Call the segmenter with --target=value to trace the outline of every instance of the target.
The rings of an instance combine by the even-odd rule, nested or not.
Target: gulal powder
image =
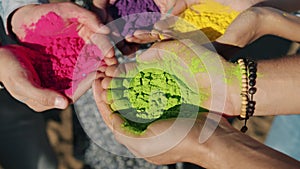
[[[174,30],[182,32],[189,32],[194,31],[200,29],[205,33],[209,40],[213,41],[222,35],[230,24],[239,14],[239,12],[212,0],[207,0],[199,4],[193,5],[188,9],[183,12],[179,17],[180,17],[174,26]]]
[[[95,44],[86,44],[82,38],[78,35],[78,31],[77,29],[79,25],[76,18],[70,19],[66,21],[54,12],[50,12],[43,16],[36,22],[29,26],[25,26],[26,35],[25,38],[20,40],[23,45],[32,49],[40,53],[40,55],[29,55],[30,59],[40,79],[42,87],[53,89],[71,98],[79,83],[90,73],[96,70],[100,66],[105,65],[102,52]]]

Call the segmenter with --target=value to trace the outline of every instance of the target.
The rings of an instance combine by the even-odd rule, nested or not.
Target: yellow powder
[[[224,34],[226,29],[233,20],[238,16],[239,12],[234,10],[227,6],[225,6],[219,3],[212,0],[207,0],[207,1],[200,4],[194,5],[190,7],[190,8],[186,10],[180,15],[180,19],[175,23],[174,30],[182,32],[188,32],[198,30],[202,30],[211,41],[215,40],[223,34]]]

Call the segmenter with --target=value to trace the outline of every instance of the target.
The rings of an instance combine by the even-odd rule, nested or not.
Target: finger
[[[78,22],[86,26],[94,32],[96,33],[103,34],[109,34],[110,32],[109,28],[99,21],[99,20],[95,14],[83,8],[76,5],[73,5],[69,7],[74,9],[68,14],[70,14],[69,18],[74,18],[74,17],[78,18]]]
[[[129,42],[141,43],[141,44],[153,42],[160,40],[160,37],[158,32],[151,31],[145,30],[136,30],[133,35],[134,36],[132,36],[127,39],[125,39]]]
[[[8,89],[9,91],[15,98],[24,103],[34,110],[38,112],[39,112],[55,108],[61,109],[65,109],[68,105],[69,104],[68,99],[61,94],[55,91],[48,89],[43,89],[35,86],[31,84],[28,80],[24,79],[21,83],[14,84],[13,90],[10,85],[9,83],[8,85]]]
[[[105,63],[109,66],[114,65],[118,64],[117,63],[117,59],[114,57],[110,58],[104,58]]]
[[[113,130],[113,126],[111,117],[113,114],[113,113],[111,109],[106,103],[102,102],[98,102],[97,105],[101,115],[104,121],[108,127],[112,130]]]
[[[120,63],[120,65],[116,65],[108,66],[105,71],[105,75],[109,77],[113,77],[115,74],[115,73],[117,70],[121,65]]]
[[[159,21],[154,24],[154,29],[155,29],[159,30],[163,32],[164,30],[168,30],[173,27],[178,19],[178,17],[172,16],[168,16],[167,18]]]
[[[103,79],[101,83],[101,84],[104,90],[105,88],[105,90],[109,88],[110,88],[110,83],[112,79],[113,78],[107,77]]]
[[[101,95],[101,100],[105,103],[110,105],[112,102],[112,96],[109,94],[111,94],[110,91],[106,90],[105,90],[103,91],[102,91],[100,95]]]
[[[114,54],[114,49],[112,45],[107,37],[107,36],[100,34],[95,34],[91,36],[90,39],[92,42],[92,43],[97,45],[98,47],[102,52],[103,56],[108,57],[106,58],[110,58],[114,57],[115,53]]]
[[[102,100],[101,94],[104,90],[101,84],[102,83],[102,79],[98,79],[94,80],[94,81],[92,85],[92,89],[94,98],[96,103],[101,102]]]

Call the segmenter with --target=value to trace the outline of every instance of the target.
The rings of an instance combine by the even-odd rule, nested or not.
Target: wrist
[[[241,90],[241,79],[242,75],[241,74],[239,65],[237,64],[230,63],[230,64],[228,67],[226,74],[227,92],[227,98],[226,103],[225,114],[229,115],[236,116],[240,114],[241,104],[241,94],[240,96]]]
[[[232,127],[224,117],[222,117],[219,121],[215,121],[212,119],[210,120],[214,123],[218,123],[218,125],[211,136],[203,143],[199,143],[199,138],[195,138],[195,142],[198,142],[193,146],[189,145],[190,153],[190,157],[188,161],[187,162],[193,163],[203,167],[206,168],[212,169],[229,168],[224,162],[225,160],[223,155],[224,153],[225,155],[229,145],[225,145],[231,142],[232,138],[235,134],[236,135],[240,133]]]

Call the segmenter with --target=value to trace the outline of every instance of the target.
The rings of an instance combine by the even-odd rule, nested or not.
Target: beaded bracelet
[[[241,98],[242,96],[241,112],[239,118],[241,120],[245,120],[244,126],[240,129],[244,134],[248,129],[246,125],[247,121],[254,113],[256,103],[253,99],[253,95],[256,93],[257,89],[255,88],[256,80],[257,74],[256,76],[257,69],[257,65],[254,61],[250,61],[242,59],[239,59],[238,62],[242,76],[242,83]]]

